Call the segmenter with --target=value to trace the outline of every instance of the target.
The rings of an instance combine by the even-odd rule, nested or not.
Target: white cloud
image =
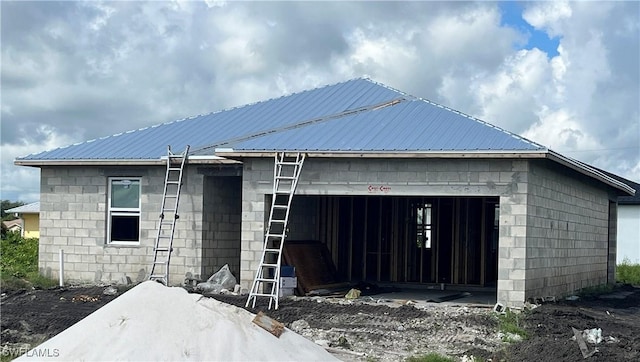
[[[522,17],[525,20],[535,28],[541,30],[546,30],[551,37],[562,35],[564,33],[561,21],[572,17],[572,8],[568,2],[558,1],[532,2],[529,7],[523,11]]]
[[[600,149],[603,147],[584,127],[575,116],[562,109],[553,111],[545,108],[538,113],[539,121],[524,132],[523,133],[524,137],[540,142],[544,141],[546,146],[555,150],[562,149],[569,149],[574,151],[578,151]]]
[[[2,192],[10,185],[38,185],[32,169],[10,165],[13,157],[50,148],[274,97],[365,75],[413,95],[430,99],[531,138],[581,160],[639,181],[640,100],[640,4],[636,2],[527,2],[524,20],[560,40],[559,54],[552,58],[538,49],[519,50],[528,35],[502,24],[497,3],[437,2],[269,2],[179,1],[175,2],[2,2]]]
[[[76,140],[58,132],[52,126],[42,125],[34,130],[30,130],[31,133],[37,134],[42,141],[35,143],[25,139],[8,140],[2,144],[0,156],[0,160],[2,167],[2,174],[0,182],[2,193],[1,199],[19,200],[26,202],[31,202],[39,200],[39,168],[24,167],[13,165],[13,160],[18,157],[26,156],[27,155],[61,147],[74,143]]]

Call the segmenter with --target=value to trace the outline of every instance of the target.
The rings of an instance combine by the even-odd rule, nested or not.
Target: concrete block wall
[[[618,215],[619,217],[617,199],[615,197],[616,201],[609,201],[609,214],[608,237],[608,257],[607,284],[614,284],[616,281],[617,255],[618,223]]]
[[[581,182],[579,178],[571,177],[570,171],[542,161],[530,163],[527,224],[526,298],[550,296],[564,296],[582,288],[599,285],[607,283],[609,199],[607,191],[589,182]]]
[[[525,300],[526,259],[527,255],[526,249],[527,241],[527,216],[529,164],[527,161],[512,161],[512,172],[500,172],[502,182],[510,180],[509,186],[510,190],[501,196],[499,205],[500,209],[499,221],[497,301],[510,306],[520,307]]]
[[[314,198],[294,197],[292,201],[287,238],[294,240],[319,240],[318,225],[318,217],[317,212],[318,204],[318,200]]]
[[[525,294],[524,275],[526,228],[527,181],[528,161],[502,159],[339,159],[306,158],[296,194],[308,195],[443,196],[499,196],[501,211],[500,243],[498,297],[503,302],[509,304],[522,304]],[[273,172],[273,159],[245,159],[243,173],[241,283],[244,288],[248,288],[254,276],[260,260],[265,218],[265,196],[272,192]]]
[[[238,278],[240,269],[240,241],[242,188],[241,177],[231,177],[205,176],[204,185],[203,231],[202,258],[202,279],[207,278],[220,269],[223,265],[228,264],[232,273]]]
[[[41,195],[39,265],[41,274],[58,279],[59,271],[59,250],[63,250],[65,255],[64,272],[65,280],[76,282],[113,282],[127,276],[136,281],[144,280],[148,276],[153,256],[153,250],[164,184],[165,167],[127,167],[123,166],[103,167],[41,167]],[[202,213],[202,176],[195,173],[195,169],[187,168],[179,207],[180,219],[177,223],[170,269],[170,284],[180,284],[187,273],[193,275],[201,273],[201,255]],[[108,178],[114,176],[141,177],[141,232],[139,245],[124,246],[107,244],[107,200]]]

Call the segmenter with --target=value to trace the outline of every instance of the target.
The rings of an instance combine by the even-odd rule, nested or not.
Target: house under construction
[[[500,128],[435,103],[408,95],[367,79],[356,79],[249,105],[146,128],[19,158],[15,164],[41,168],[40,229],[40,268],[44,274],[57,275],[59,249],[66,254],[64,274],[67,279],[111,281],[127,276],[141,281],[148,277],[157,247],[158,214],[165,197],[167,144],[180,151],[190,145],[180,196],[179,221],[175,224],[168,283],[179,284],[187,277],[206,278],[227,263],[244,288],[250,289],[260,265],[266,263],[264,255],[265,235],[273,222],[270,211],[274,204],[274,155],[305,155],[289,207],[283,263],[295,266],[296,272],[317,277],[316,284],[359,281],[417,288],[430,286],[485,287],[496,291],[497,300],[507,305],[520,305],[528,298],[565,295],[583,287],[612,283],[615,277],[617,196],[633,194],[633,189],[595,169]],[[286,245],[305,248],[332,265],[319,266]]]

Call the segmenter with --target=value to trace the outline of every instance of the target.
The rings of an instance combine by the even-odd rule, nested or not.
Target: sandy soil
[[[527,339],[516,343],[503,341],[503,336],[499,333],[497,319],[491,308],[466,306],[451,304],[421,304],[417,307],[398,303],[383,305],[356,300],[321,298],[281,298],[279,310],[268,310],[261,304],[247,310],[255,313],[260,310],[300,334],[326,347],[337,357],[346,361],[401,361],[407,357],[433,352],[449,355],[461,361],[464,355],[495,361],[584,361],[577,342],[573,338],[572,326],[578,330],[602,328],[603,341],[596,345],[587,344],[589,350],[598,350],[588,361],[631,361],[640,359],[640,289],[626,286],[618,289],[612,298],[595,297],[573,301],[549,302],[522,314],[524,326],[531,336]],[[102,294],[104,287],[87,287],[44,290],[12,291],[4,293],[0,301],[1,315],[1,340],[4,356],[13,355],[28,346],[32,347],[60,332],[115,298]],[[247,297],[226,296],[218,295],[215,299],[243,307]]]

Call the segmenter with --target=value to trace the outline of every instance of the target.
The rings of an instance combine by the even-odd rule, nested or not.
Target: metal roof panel
[[[356,79],[230,109],[143,128],[19,158],[17,160],[109,160],[158,159],[166,155],[166,147],[170,144],[174,150],[182,150],[189,144],[194,155],[213,155],[216,147],[233,147],[239,150],[318,150],[329,151],[372,150],[389,152],[443,150],[457,151],[476,150],[503,150],[516,151],[545,148],[523,138],[448,108],[406,94],[368,79]]]
[[[393,105],[319,122],[303,127],[290,129],[235,143],[230,145],[236,151],[303,150],[310,151],[365,151],[388,152],[419,151],[523,151],[542,150],[547,149],[521,137],[462,114],[420,99],[408,99]]]

